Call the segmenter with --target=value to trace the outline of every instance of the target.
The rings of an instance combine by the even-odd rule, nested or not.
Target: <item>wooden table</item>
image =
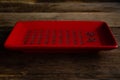
[[[117,39],[119,46],[120,44],[120,16],[119,11],[120,13],[120,8],[119,3],[102,3],[97,5],[97,3],[79,3],[81,4],[75,3],[45,3],[45,4],[52,5],[54,4],[54,7],[48,9],[43,13],[41,9],[40,10],[38,9],[41,3],[36,7],[38,7],[34,12],[30,11],[30,7],[28,7],[28,11],[25,11],[27,10],[23,8],[22,7],[23,11],[19,10],[17,10],[15,6],[10,8],[12,11],[10,12],[8,6],[6,9],[6,7],[0,8],[1,13],[0,14],[0,55],[0,80],[120,80],[120,48],[112,50],[106,51],[102,51],[95,53],[88,53],[84,54],[77,52],[73,52],[65,53],[67,52],[59,53],[53,53],[47,54],[49,53],[32,54],[28,54],[20,52],[14,51],[9,51],[5,49],[4,49],[3,45],[11,30],[16,22],[20,20],[101,20],[107,22],[111,28],[116,39]],[[77,7],[73,8],[74,4],[76,4],[76,6],[84,6],[83,8]],[[59,5],[66,4],[67,7],[63,8],[62,6]],[[33,6],[36,4],[28,4]],[[87,8],[88,5],[92,5],[91,6]],[[5,11],[1,12],[3,8]],[[20,11],[22,13],[17,13]],[[32,12],[33,13],[28,13],[28,12]],[[101,7],[100,9],[100,5],[102,5]],[[54,9],[56,9],[55,11],[54,13]],[[7,13],[5,12],[9,12],[10,13]],[[71,7],[71,9],[68,8]],[[51,10],[50,12],[48,11]],[[66,13],[63,12],[68,12]]]

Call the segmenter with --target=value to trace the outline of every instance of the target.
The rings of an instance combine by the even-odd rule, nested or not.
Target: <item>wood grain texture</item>
[[[49,53],[32,54],[28,54],[20,52],[14,51],[9,51],[1,47],[0,50],[1,55],[0,58],[0,80],[82,80],[102,80],[100,79],[107,80],[119,80],[120,78],[120,48],[112,50],[106,51],[101,51],[97,53],[90,53],[83,54],[78,52],[74,52],[66,53],[67,52],[61,53],[55,53],[47,54]],[[0,44],[3,45],[3,43],[7,37],[10,32],[12,28],[8,27],[0,27]],[[111,28],[120,45],[120,28]]]
[[[62,52],[64,53],[57,52],[56,54],[55,50],[53,53],[27,54],[22,52],[6,50],[3,45],[11,31],[13,27],[17,21],[26,20],[91,20],[98,20],[107,22],[113,32],[113,33],[115,37],[118,42],[118,45],[120,45],[120,17],[119,11],[120,13],[120,7],[119,3],[81,3],[80,2],[82,1],[89,2],[86,0],[79,0],[78,4],[77,2],[60,2],[63,1],[74,1],[72,0],[13,0],[17,2],[12,3],[8,2],[2,2],[1,4],[1,1],[6,1],[4,0],[0,0],[0,49],[0,80],[120,80],[120,48],[112,50],[96,52],[91,53],[89,52],[84,54],[76,51],[72,52]],[[116,1],[120,2],[117,0],[104,0],[104,1]],[[49,3],[47,2],[56,2],[56,1],[61,3]],[[90,0],[89,1],[94,1],[94,2],[99,0],[91,0]],[[40,3],[46,1],[47,3]],[[29,2],[33,1],[34,2],[30,3]],[[26,1],[30,1],[28,2],[24,2]]]
[[[83,13],[0,13],[0,26],[14,26],[17,21],[26,20],[84,20],[95,21],[93,20],[103,21],[107,22],[109,26],[114,27],[120,27],[120,16],[119,18],[120,14],[118,13],[106,13],[100,12],[102,13],[98,12],[100,13],[95,12],[89,13],[85,12]]]
[[[35,3],[40,2],[66,2],[71,1],[84,2],[120,2],[119,0],[0,0],[0,2],[37,2]]]
[[[38,1],[36,0],[0,0],[0,2],[19,2],[17,3],[22,2],[22,3],[25,2],[23,3],[28,2],[26,3],[33,2],[31,3]]]
[[[67,2],[51,3],[46,2],[48,3],[17,3],[13,2],[15,3],[0,3],[0,12],[120,12],[120,3],[113,3],[109,2],[105,3],[87,3],[71,2]]]

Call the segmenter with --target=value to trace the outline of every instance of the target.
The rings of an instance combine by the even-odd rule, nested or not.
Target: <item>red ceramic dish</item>
[[[6,49],[7,48],[13,50],[20,50],[24,51],[27,50],[35,51],[51,49],[55,50],[58,49],[63,50],[61,49],[66,49],[89,50],[105,50],[117,48],[118,46],[112,33],[110,29],[105,22],[97,21],[21,21],[17,23],[16,24],[14,28],[6,41],[4,45]]]

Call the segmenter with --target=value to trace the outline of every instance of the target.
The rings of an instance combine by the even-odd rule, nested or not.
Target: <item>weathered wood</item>
[[[6,39],[7,38],[16,22],[22,20],[99,20],[107,22],[113,32],[114,35],[117,40],[119,45],[120,45],[120,17],[119,11],[120,13],[120,7],[119,3],[79,3],[75,2],[59,3],[35,3],[38,2],[45,1],[45,2],[66,1],[73,1],[71,0],[37,0],[35,1],[37,2],[30,3],[28,2],[34,1],[36,0],[15,0],[13,0],[21,3],[0,3],[0,55],[0,80],[99,80],[103,79],[110,80],[119,80],[120,78],[120,48],[112,50],[96,52],[94,53],[90,53],[83,54],[76,51],[72,52],[68,52],[59,53],[61,52],[56,53],[54,52],[50,54],[48,53],[32,54],[28,54],[16,51],[10,51],[5,49],[3,45]],[[42,13],[44,12],[54,12],[52,13]],[[89,1],[87,0],[80,0],[80,2],[83,1]],[[97,0],[88,0],[91,1],[99,1]],[[7,12],[14,12],[12,13],[5,13]],[[29,12],[36,12],[34,13],[27,13]],[[4,0],[0,0],[0,2],[2,1],[6,1]],[[23,12],[21,13],[16,13],[18,12]],[[40,13],[35,13],[37,12],[42,12]],[[65,12],[70,12],[68,13],[63,13]],[[119,0],[115,0],[113,1],[117,1]],[[9,1],[11,0],[6,0]],[[109,0],[104,0],[107,1]]]
[[[28,2],[26,3],[33,2],[31,3],[36,2],[37,2],[37,0],[0,0],[0,2],[16,2],[20,3],[19,2],[25,3]]]
[[[0,12],[120,12],[120,4],[118,3],[108,3],[110,2],[104,3],[86,3],[70,2],[63,2],[59,3],[36,3],[32,4],[28,3],[0,3]]]
[[[5,1],[10,2],[60,2],[73,1],[86,2],[120,2],[119,0],[0,0],[0,2],[7,2]]]
[[[120,48],[112,50],[106,51],[101,51],[98,53],[90,53],[83,54],[78,52],[64,53],[53,53],[49,54],[45,53],[35,54],[28,54],[20,52],[14,51],[8,51],[3,48],[0,51],[1,55],[0,56],[0,79],[3,80],[26,80],[67,80],[81,80],[79,79],[87,80],[97,80],[101,79],[114,80],[119,80],[120,78]],[[0,27],[0,42],[1,43],[3,44],[3,41],[1,41],[2,40],[6,40],[3,38],[6,38],[11,30],[9,26],[7,30],[7,27]],[[120,28],[111,28],[114,34],[118,40],[120,46]]]
[[[93,20],[91,21],[96,20],[98,20],[107,22],[109,26],[114,27],[120,27],[120,16],[119,18],[120,14],[118,13],[104,13],[100,12],[102,13],[98,12],[100,13],[95,12],[91,13],[83,12],[85,13],[0,13],[0,26],[14,26],[17,21],[26,20],[91,20],[89,21]]]

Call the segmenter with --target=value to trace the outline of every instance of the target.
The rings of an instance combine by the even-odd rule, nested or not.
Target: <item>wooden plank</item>
[[[23,3],[27,2],[27,3],[31,2],[32,3],[37,1],[35,0],[0,0],[0,2],[19,2],[17,3],[22,2],[22,3],[25,2]]]
[[[61,2],[59,3],[0,3],[0,12],[120,12],[120,7],[119,3],[113,3],[109,2],[105,3],[86,3],[70,2]]]
[[[1,52],[0,59],[0,79],[3,80],[25,80],[65,80],[81,80],[79,79],[86,80],[97,80],[101,79],[112,80],[119,80],[120,78],[120,48],[117,49],[105,51],[101,51],[98,53],[89,53],[84,54],[76,52],[66,53],[53,53],[49,54],[45,53],[35,54],[27,54],[20,52],[8,51],[6,50],[2,51],[3,49],[0,49],[0,54]],[[3,43],[1,40],[3,40],[3,37],[7,37],[9,34],[7,33],[11,30],[8,30],[4,27],[0,27],[0,43],[2,42]],[[120,43],[120,28],[111,28],[114,34]],[[9,26],[8,28],[10,28]]]
[[[85,2],[120,2],[119,0],[89,0],[91,1],[87,0],[0,0],[0,2],[7,2],[5,1],[10,2],[63,2],[72,1]]]
[[[109,26],[114,27],[120,27],[120,16],[119,18],[120,14],[118,13],[106,13],[100,12],[102,13],[98,12],[100,13],[95,12],[91,13],[83,12],[85,13],[0,13],[0,26],[14,26],[17,21],[26,20],[86,20],[91,21],[98,20],[107,22]]]

